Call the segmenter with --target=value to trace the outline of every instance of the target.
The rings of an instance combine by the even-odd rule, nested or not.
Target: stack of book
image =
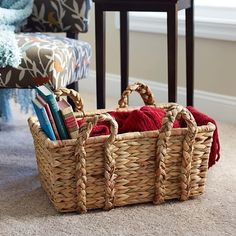
[[[32,100],[33,105],[41,127],[48,137],[53,141],[58,140],[62,140],[71,138],[76,139],[79,133],[79,128],[71,106],[66,100],[62,98],[61,100],[57,102],[56,98],[53,92],[47,86],[43,85],[43,86],[36,87],[37,94],[35,99]]]

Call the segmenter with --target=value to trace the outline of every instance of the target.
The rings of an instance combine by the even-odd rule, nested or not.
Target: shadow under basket
[[[158,106],[167,110],[166,115],[163,119],[161,129],[156,131],[134,132],[117,134],[118,126],[116,122],[110,115],[98,110],[93,113],[75,113],[77,117],[87,117],[86,122],[80,129],[78,139],[51,141],[41,129],[38,120],[34,117],[30,117],[28,121],[34,142],[38,168],[42,185],[56,209],[61,212],[68,212],[77,211],[84,214],[87,210],[102,208],[107,210],[117,206],[122,206],[132,204],[152,202],[156,204],[162,203],[167,200],[174,199],[186,200],[190,197],[201,195],[204,191],[208,168],[208,164],[215,126],[211,123],[204,126],[197,126],[193,116],[187,109],[176,104],[165,104]],[[156,106],[152,94],[147,86],[137,83],[125,90],[119,103],[121,107],[117,110],[130,110],[127,105],[128,95],[133,91],[139,91],[146,105]],[[111,134],[106,136],[88,137],[92,129],[99,121],[107,121],[110,125]],[[81,97],[75,91],[66,89],[56,90],[56,94],[70,96],[75,102],[78,111],[83,109]],[[187,124],[187,128],[172,128],[175,120],[182,117]]]

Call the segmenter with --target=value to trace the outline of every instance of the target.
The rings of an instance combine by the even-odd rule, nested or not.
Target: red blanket
[[[119,133],[133,132],[137,131],[138,132],[156,130],[160,129],[161,127],[162,120],[166,113],[164,109],[147,106],[145,106],[137,110],[125,112],[109,112],[110,115],[114,117],[117,122],[119,127],[118,132]],[[210,155],[209,162],[209,167],[215,164],[215,162],[219,160],[220,156],[220,146],[218,134],[218,130],[216,129],[213,136],[213,142]],[[198,111],[194,108],[189,106],[187,108],[193,115],[195,119],[198,126],[205,125],[209,122],[211,122],[216,125],[216,123],[213,119],[202,113]],[[106,122],[102,122],[95,126],[92,131],[90,136],[92,137],[95,136],[106,135],[110,134],[109,126]],[[174,128],[184,127],[185,123],[182,121],[175,120],[174,124]],[[83,120],[79,120],[77,125],[81,126],[85,121]]]
[[[216,126],[216,130],[214,132],[213,137],[213,141],[210,154],[209,163],[208,162],[209,168],[215,164],[217,160],[218,162],[220,158],[220,143],[219,139],[218,130],[215,120],[211,118],[205,114],[200,112],[193,107],[189,106],[187,108],[193,115],[198,126],[205,125],[206,125],[210,122],[214,124]]]

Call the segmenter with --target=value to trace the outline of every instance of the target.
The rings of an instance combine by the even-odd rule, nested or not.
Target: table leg
[[[186,75],[187,93],[187,105],[189,105],[193,106],[194,104],[194,5],[193,0],[191,0],[191,8],[189,8],[185,10],[186,18],[186,71],[187,77]]]
[[[177,6],[175,5],[174,7],[170,8],[167,12],[167,30],[168,50],[168,101],[171,102],[176,102],[177,98],[177,46],[178,34],[177,36],[178,27],[177,22],[178,24],[178,15]]]
[[[105,13],[99,6],[95,4],[95,31],[96,51],[96,83],[97,103],[97,109],[101,109],[105,108],[105,61]]]
[[[127,88],[129,81],[129,19],[128,12],[126,11],[121,11],[120,14],[120,51],[121,57],[120,55],[121,74],[121,93]]]

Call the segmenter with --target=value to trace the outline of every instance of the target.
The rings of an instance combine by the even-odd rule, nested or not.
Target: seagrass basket
[[[186,200],[191,197],[203,194],[207,175],[209,156],[215,127],[212,123],[202,126],[197,126],[192,114],[185,108],[176,104],[163,104],[158,106],[162,107],[168,111],[162,122],[162,129],[154,131],[136,132],[117,134],[118,126],[115,120],[103,110],[87,113],[83,113],[83,104],[79,94],[72,90],[61,89],[54,92],[58,96],[68,96],[74,100],[77,112],[76,117],[87,117],[87,123],[80,127],[80,133],[78,139],[74,139],[59,141],[51,141],[41,129],[36,117],[30,117],[28,121],[33,137],[39,173],[42,185],[56,209],[61,212],[77,211],[84,214],[87,210],[101,208],[110,209],[116,206],[121,206],[132,204],[152,202],[158,204],[170,199]],[[142,97],[146,105],[156,106],[150,89],[142,84],[136,83],[125,90],[119,103],[119,110],[132,110],[127,106],[128,97],[132,91],[138,91]],[[101,121],[107,121],[110,125],[111,134],[105,136],[89,137],[92,127]],[[172,128],[175,120],[182,117],[187,124],[187,128]]]

